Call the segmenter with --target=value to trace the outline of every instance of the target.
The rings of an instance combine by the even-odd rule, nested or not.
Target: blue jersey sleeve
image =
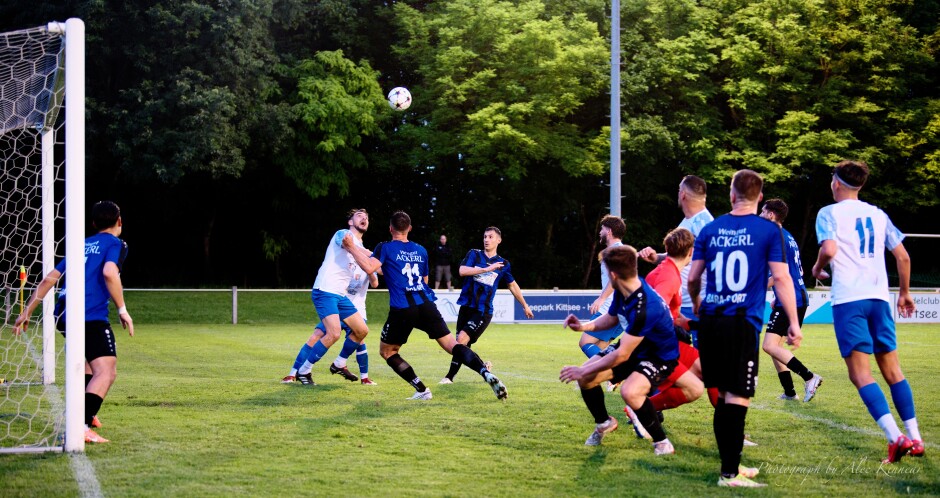
[[[616,317],[618,314],[618,310],[622,309],[623,303],[623,297],[616,289],[613,293],[613,297],[612,302],[607,312],[608,314]]]
[[[836,235],[836,224],[832,210],[832,205],[822,208],[817,215],[815,228],[816,232],[817,240],[820,245],[826,240],[834,240]]]
[[[786,255],[786,242],[783,230],[780,226],[774,225],[776,229],[776,234],[772,237],[768,237],[769,243],[767,259],[768,262],[780,262],[785,263],[787,262]]]

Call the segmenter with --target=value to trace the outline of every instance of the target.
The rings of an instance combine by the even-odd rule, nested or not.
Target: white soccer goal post
[[[45,26],[0,34],[0,200],[3,204],[0,221],[0,273],[2,277],[3,318],[0,335],[0,453],[59,451],[84,451],[84,232],[85,228],[84,159],[84,23],[77,18],[62,23],[54,22]],[[66,258],[66,288],[70,312],[66,314],[68,335],[64,349],[57,346],[53,313],[55,294],[50,291],[25,332],[14,336],[12,327],[26,300],[64,254]],[[58,388],[56,380],[57,367],[64,373],[65,390]]]

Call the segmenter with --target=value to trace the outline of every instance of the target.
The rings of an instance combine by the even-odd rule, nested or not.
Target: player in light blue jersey
[[[718,485],[722,487],[765,487],[751,480],[757,469],[740,466],[747,411],[757,385],[759,352],[759,337],[764,315],[768,268],[775,281],[774,289],[789,321],[788,343],[797,348],[802,338],[796,306],[794,287],[785,258],[785,245],[782,230],[778,225],[755,215],[762,196],[762,178],[755,171],[738,170],[732,178],[730,193],[732,210],[704,227],[695,241],[692,265],[689,278],[689,292],[699,319],[699,345],[704,387],[718,387],[719,399],[715,408],[713,425],[721,462]],[[708,273],[705,297],[698,301],[703,274]]]
[[[116,346],[108,315],[108,300],[113,300],[118,309],[118,315],[123,327],[127,329],[130,336],[134,335],[133,320],[126,309],[120,272],[126,252],[126,246],[120,238],[123,226],[119,207],[111,201],[100,201],[92,207],[92,221],[99,233],[85,239],[85,347],[86,369],[85,412],[85,441],[89,443],[105,443],[110,442],[96,433],[91,427],[101,427],[96,415],[116,377]],[[64,258],[41,282],[31,297],[25,309],[15,322],[13,331],[17,335],[27,326],[32,313],[48,292],[53,289],[66,270]],[[64,334],[64,307],[57,307],[58,327]]]
[[[906,454],[923,456],[924,445],[918,426],[911,387],[902,373],[897,353],[895,324],[892,317],[884,254],[886,246],[896,259],[899,278],[897,309],[899,316],[906,317],[915,312],[915,304],[909,289],[911,261],[902,241],[903,235],[880,208],[859,200],[859,191],[868,180],[869,170],[867,163],[846,160],[835,166],[830,186],[835,203],[821,209],[817,215],[816,230],[820,251],[812,272],[817,279],[829,278],[824,266],[832,264],[832,309],[835,334],[851,380],[870,414],[884,432],[888,442],[888,455],[884,462],[897,462]],[[907,436],[900,431],[891,412],[884,394],[871,374],[870,357],[873,353],[882,375],[889,386],[893,402],[907,430]]]
[[[307,358],[295,373],[283,378],[281,383],[288,383],[295,380],[304,385],[315,385],[311,375],[313,365],[319,361],[340,337],[343,322],[351,330],[343,344],[339,358],[347,358],[364,340],[369,330],[362,315],[348,296],[348,291],[356,273],[356,262],[344,243],[344,237],[349,237],[353,246],[362,248],[362,236],[369,228],[369,216],[365,209],[351,209],[347,216],[348,229],[338,230],[331,239],[311,292],[311,298],[321,322],[324,333],[312,346],[303,346],[300,355],[308,348]],[[345,361],[339,359],[330,366],[331,373],[342,375],[346,380],[355,381],[359,378],[352,374],[345,365]],[[310,340],[317,335],[315,331]]]
[[[702,229],[715,219],[706,207],[707,193],[707,183],[701,178],[694,175],[687,175],[680,182],[678,193],[678,205],[684,214],[684,218],[677,227],[689,230],[697,238]],[[680,313],[684,320],[693,318],[693,304],[688,291],[688,278],[691,267],[689,264],[681,272],[681,301]],[[658,253],[651,247],[647,247],[638,252],[640,258],[657,265],[666,258],[666,253]],[[697,323],[692,321],[690,331],[693,346],[698,347]]]
[[[526,317],[532,319],[534,315],[525,301],[520,288],[512,274],[510,262],[497,253],[498,247],[502,241],[501,232],[497,227],[492,226],[485,229],[483,236],[483,250],[471,249],[460,264],[459,273],[461,277],[466,277],[457,303],[459,307],[457,326],[457,341],[469,348],[480,338],[488,326],[493,316],[495,295],[500,282],[504,281],[514,297],[522,306]],[[460,361],[452,360],[449,371],[439,384],[451,384],[461,365]],[[487,368],[493,367],[487,363]]]
[[[779,398],[786,400],[798,400],[790,372],[796,372],[804,381],[804,392],[803,401],[808,402],[814,397],[823,380],[821,376],[814,374],[789,350],[782,347],[789,325],[784,309],[775,300],[768,322],[765,336],[762,346],[763,350],[770,355],[784,391]],[[803,272],[798,245],[793,237],[782,225],[788,214],[788,205],[782,199],[770,199],[764,203],[760,216],[774,222],[781,227],[786,242],[786,259],[791,277],[795,286],[797,312],[802,326],[809,300],[803,278]],[[773,278],[771,277],[768,285],[773,286]]]
[[[343,245],[354,257],[357,264],[368,274],[381,270],[385,278],[389,293],[389,314],[381,332],[380,353],[392,370],[412,386],[416,392],[410,399],[423,400],[432,400],[432,393],[416,374],[410,364],[402,358],[399,352],[415,327],[424,331],[459,362],[478,372],[493,390],[499,400],[507,397],[506,388],[500,380],[488,370],[479,356],[466,346],[457,342],[448,328],[434,302],[436,298],[427,284],[429,272],[427,250],[422,246],[407,239],[412,228],[410,216],[401,210],[392,214],[389,228],[392,240],[380,244],[371,252],[355,244],[352,236],[348,235],[343,239]]]
[[[583,331],[579,343],[580,348],[588,359],[598,354],[623,332],[623,324],[618,321],[607,328],[588,331]],[[606,214],[600,221],[599,239],[608,248],[622,245],[622,240],[626,232],[626,225],[621,217]],[[607,314],[613,299],[614,290],[609,278],[609,272],[599,254],[602,291],[598,298],[590,305],[589,310],[592,320]],[[613,389],[614,383],[609,387]]]

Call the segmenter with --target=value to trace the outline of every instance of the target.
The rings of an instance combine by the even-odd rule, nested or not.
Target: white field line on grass
[[[104,496],[103,494],[93,466],[85,453],[69,453],[70,463],[81,496],[85,498],[99,498]],[[64,407],[58,387],[51,384],[48,388],[51,394],[51,408],[54,413],[64,413]]]
[[[831,420],[774,408],[760,403],[751,403],[750,408],[765,411],[790,415],[799,419],[827,426],[833,429],[870,436],[884,438],[883,431],[867,428],[860,428]],[[541,382],[559,382],[558,379],[548,379],[523,375],[519,375],[507,372],[493,371],[500,377],[520,379]],[[924,442],[925,446],[932,448],[938,448],[940,445],[930,442]],[[577,383],[572,383],[576,389],[577,389]]]

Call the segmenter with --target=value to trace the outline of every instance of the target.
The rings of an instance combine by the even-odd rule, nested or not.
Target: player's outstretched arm
[[[638,258],[639,258],[650,263],[657,264],[663,260],[666,256],[665,253],[658,253],[654,248],[650,247],[645,247],[637,253]]]
[[[107,289],[111,297],[118,309],[118,314],[123,327],[128,330],[130,336],[134,337],[134,330],[133,321],[127,310],[123,295],[123,287],[118,267],[113,261],[106,262],[102,271]]]
[[[13,334],[18,335],[27,327],[32,313],[41,301],[54,286],[61,276],[59,271],[53,269],[50,273],[46,275],[40,283],[36,291],[32,294],[20,316],[16,319],[13,329]]]
[[[910,285],[911,259],[903,244],[900,243],[891,250],[891,254],[896,258],[899,280],[899,293],[897,303],[897,309],[900,316],[906,318],[910,317],[916,309],[915,303],[910,293]]]

